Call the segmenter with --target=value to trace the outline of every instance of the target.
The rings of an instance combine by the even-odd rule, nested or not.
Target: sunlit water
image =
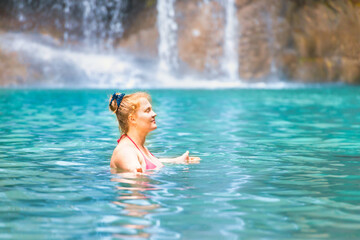
[[[114,90],[0,90],[0,239],[123,239],[136,237],[142,239],[358,239],[360,232],[360,88],[356,87],[311,87],[300,89],[265,90],[257,89],[223,90],[152,90],[153,106],[158,115],[157,119],[158,129],[148,137],[148,147],[157,157],[176,156],[188,150],[194,155],[202,158],[201,163],[192,165],[167,165],[163,168],[138,177],[110,173],[109,161],[119,135],[114,115],[107,110],[108,98]]]

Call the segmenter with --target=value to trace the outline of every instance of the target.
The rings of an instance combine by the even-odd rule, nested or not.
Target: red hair
[[[109,109],[116,114],[120,130],[123,134],[126,134],[129,130],[129,126],[128,121],[129,115],[133,114],[137,111],[140,106],[140,101],[138,101],[142,98],[146,98],[149,102],[151,102],[151,98],[149,94],[144,92],[137,92],[129,95],[125,95],[120,104],[120,106],[118,106],[116,101],[112,101],[110,104],[112,97],[110,97],[109,102]],[[116,93],[116,95],[120,95],[122,93]]]

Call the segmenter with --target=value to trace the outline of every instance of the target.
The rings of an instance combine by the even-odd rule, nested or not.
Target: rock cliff
[[[239,76],[243,81],[255,81],[269,79],[284,79],[290,81],[313,82],[333,82],[360,83],[360,0],[235,0],[237,25],[237,49]],[[176,2],[175,20],[177,24],[177,54],[181,68],[212,76],[216,76],[222,73],[221,64],[224,54],[224,41],[226,24],[226,11],[224,1],[214,0],[182,0]],[[155,0],[138,0],[136,1],[127,1],[127,5],[122,8],[123,27],[121,36],[115,37],[113,43],[116,48],[121,48],[143,58],[156,58],[158,53],[159,35],[157,25],[157,12]],[[31,12],[32,16],[23,23],[6,11],[17,8],[12,1],[4,0],[0,5],[0,28],[4,31],[35,31],[42,34],[47,34],[62,41],[65,29],[56,25],[63,26],[65,20],[54,13],[52,21],[42,22],[47,17],[36,6],[32,6],[36,11]],[[26,77],[26,66],[17,60],[16,54],[0,52],[0,77],[7,80],[1,80],[0,85],[18,81]],[[72,32],[73,36],[71,44],[75,44],[87,32],[82,32],[76,36],[77,31],[76,24]],[[52,0],[54,11],[63,7],[60,0]],[[104,28],[109,27],[110,20],[104,24]],[[97,28],[93,36],[100,36]],[[107,11],[111,13],[111,5]],[[15,72],[20,76],[13,76]]]
[[[267,78],[271,76],[297,81],[310,82],[332,82],[341,81],[349,83],[360,83],[360,37],[360,1],[272,0],[237,0],[236,4],[239,26],[238,31],[239,75],[242,79],[250,81]],[[220,72],[219,60],[223,57],[223,46],[225,25],[223,4],[216,1],[184,0],[176,3],[176,20],[179,26],[178,35],[178,54],[181,61],[189,67],[201,72]],[[119,41],[120,46],[131,49],[135,52],[146,52],[150,55],[156,56],[157,38],[156,17],[152,17],[145,25],[138,24],[130,25],[125,32],[127,37]],[[154,10],[150,8],[149,12],[154,16]],[[139,15],[141,20],[145,15]]]

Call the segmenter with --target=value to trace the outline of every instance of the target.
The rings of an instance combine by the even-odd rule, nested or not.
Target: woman
[[[143,172],[148,169],[155,169],[163,166],[162,162],[179,163],[196,163],[201,159],[197,157],[189,157],[189,152],[187,151],[179,157],[170,159],[159,159],[152,155],[148,149],[144,146],[147,134],[157,128],[155,119],[156,115],[152,108],[150,96],[146,93],[142,92],[138,92],[129,95],[114,93],[110,99],[109,107],[111,111],[115,113],[119,124],[120,129],[123,134],[118,141],[118,144],[113,153],[110,164],[110,168],[114,168],[128,172]]]

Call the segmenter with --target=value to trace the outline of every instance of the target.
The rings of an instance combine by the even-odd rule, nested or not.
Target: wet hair
[[[110,111],[111,111],[116,114],[116,115],[120,130],[122,134],[126,134],[129,130],[129,126],[128,121],[129,115],[133,114],[137,111],[140,106],[140,100],[141,98],[145,98],[150,102],[151,102],[151,98],[149,94],[145,92],[137,92],[132,94],[126,95],[124,96],[120,103],[120,106],[118,106],[118,101],[114,100],[113,94],[110,98],[109,101],[109,107]],[[121,95],[121,93],[116,93],[116,95]]]

